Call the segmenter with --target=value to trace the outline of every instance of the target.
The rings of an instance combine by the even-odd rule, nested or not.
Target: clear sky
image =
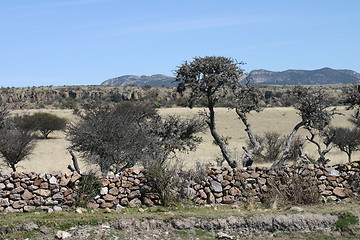
[[[265,69],[275,71],[283,71],[289,69],[298,69],[311,70],[326,67],[337,69],[349,69],[360,72],[360,0],[245,0],[163,0],[136,0],[132,1],[112,0],[0,0],[0,87],[54,86],[73,85],[97,85],[107,79],[124,75],[143,75],[162,74],[174,76],[173,71],[185,61],[190,61],[196,56],[224,56],[248,63],[243,66],[246,72],[256,69]]]

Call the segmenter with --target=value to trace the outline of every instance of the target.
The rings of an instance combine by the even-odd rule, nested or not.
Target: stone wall
[[[233,169],[226,167],[210,167],[203,178],[197,182],[191,179],[183,180],[177,192],[186,198],[198,204],[215,203],[228,204],[246,201],[250,196],[256,201],[260,201],[263,195],[269,192],[270,188],[275,185],[280,189],[290,188],[288,180],[295,176],[299,179],[312,179],[316,182],[322,201],[346,201],[353,197],[358,196],[360,189],[359,185],[360,175],[360,162],[354,162],[343,165],[337,165],[329,167],[324,167],[313,165],[309,165],[301,167],[289,167],[276,170],[260,167],[241,169]],[[0,211],[31,211],[38,207],[48,211],[59,210],[63,208],[74,206],[77,192],[80,188],[81,176],[77,174],[71,174],[55,173],[51,174],[41,173],[13,173],[7,176],[0,174]],[[99,193],[87,206],[93,208],[120,208],[124,206],[134,207],[144,205],[150,206],[161,204],[161,200],[146,177],[146,171],[127,169],[119,175],[101,179],[101,188]]]

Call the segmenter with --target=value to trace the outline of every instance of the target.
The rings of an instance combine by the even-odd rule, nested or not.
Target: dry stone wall
[[[246,201],[250,196],[255,200],[261,201],[263,195],[269,192],[269,188],[275,184],[279,188],[283,187],[289,188],[287,180],[296,175],[300,180],[307,177],[313,178],[317,185],[322,201],[346,201],[353,197],[358,197],[360,190],[359,184],[360,178],[360,162],[353,162],[348,164],[325,167],[313,165],[294,167],[281,168],[275,171],[267,168],[257,167],[242,169],[233,169],[226,167],[210,167],[202,181],[184,180],[176,191],[187,199],[197,204],[228,204]],[[9,175],[0,175],[0,211],[16,211],[27,212],[39,208],[49,211],[55,211],[74,206],[82,178],[80,174],[46,173],[13,173]],[[88,203],[89,208],[120,208],[125,206],[138,207],[144,205],[151,206],[161,204],[160,196],[154,190],[153,183],[148,181],[145,170],[126,169],[122,174],[101,179],[101,188],[95,198]]]

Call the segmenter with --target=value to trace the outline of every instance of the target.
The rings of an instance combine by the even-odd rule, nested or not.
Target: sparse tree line
[[[360,150],[360,93],[357,87],[345,90],[343,102],[350,109],[355,109],[355,113],[350,120],[353,124],[354,128],[334,128],[330,122],[338,112],[331,108],[332,102],[323,90],[297,86],[286,92],[286,97],[291,100],[301,119],[287,136],[281,136],[277,133],[268,132],[261,136],[255,135],[248,117],[250,113],[261,111],[262,92],[248,79],[248,84],[240,84],[239,81],[244,73],[240,66],[244,63],[225,57],[196,57],[193,61],[183,63],[176,71],[177,92],[181,94],[189,94],[185,105],[191,108],[200,103],[208,110],[197,118],[183,118],[179,116],[160,117],[154,105],[137,102],[119,102],[115,104],[86,104],[77,113],[81,119],[74,123],[69,123],[64,119],[48,113],[38,113],[22,116],[11,116],[6,108],[2,108],[0,112],[0,154],[6,165],[16,172],[16,165],[30,155],[34,147],[37,133],[46,140],[50,133],[57,130],[66,130],[67,139],[71,142],[70,150],[78,152],[84,160],[99,167],[104,175],[110,171],[115,173],[139,163],[151,171],[154,177],[171,178],[170,161],[177,162],[176,151],[193,151],[202,140],[196,134],[208,128],[224,159],[230,167],[235,168],[241,163],[228,148],[226,138],[219,133],[216,124],[216,107],[224,103],[235,111],[240,121],[239,128],[244,126],[248,139],[247,145],[242,147],[243,153],[241,164],[246,167],[257,161],[273,161],[272,168],[277,168],[298,159],[319,164],[326,164],[329,160],[325,157],[334,145],[347,154],[350,162],[353,151]],[[304,143],[314,144],[318,153],[318,159],[312,159],[302,152]],[[302,128],[308,132],[306,139],[300,139],[296,133]]]

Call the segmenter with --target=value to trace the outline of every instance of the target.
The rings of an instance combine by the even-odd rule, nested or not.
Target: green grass
[[[49,213],[42,212],[42,211],[26,213],[0,213],[0,239],[23,239],[36,237],[42,234],[39,230],[34,230],[26,232],[23,229],[24,223],[32,222],[39,226],[47,226],[55,231],[60,230],[68,231],[71,227],[78,226],[97,226],[104,222],[108,222],[120,218],[135,218],[139,219],[148,218],[169,221],[173,219],[193,217],[207,219],[225,218],[231,216],[241,216],[248,217],[261,214],[294,214],[288,208],[278,209],[267,209],[260,205],[256,205],[251,209],[241,206],[235,208],[229,205],[203,206],[186,204],[174,206],[151,208],[146,207],[140,212],[138,208],[125,208],[118,212],[107,213],[102,210],[94,211],[90,210],[82,214],[78,214],[73,210]],[[350,235],[351,232],[345,231],[358,221],[357,217],[349,213],[359,210],[359,203],[353,203],[351,204],[332,204],[309,206],[302,206],[305,212],[325,214],[333,214],[340,217],[338,223],[335,227],[341,231],[341,237],[345,239],[347,235],[354,237],[360,237],[359,235]],[[203,240],[207,240],[214,239],[214,235],[199,229],[185,231],[175,231],[164,237],[167,239],[184,239],[197,238]],[[304,233],[296,233],[280,232],[273,234],[272,238],[285,238],[289,237],[300,238],[305,235],[308,237],[302,239],[332,239],[333,235],[326,233],[312,233],[308,235]],[[121,235],[127,236],[131,233],[125,233],[120,231],[116,231],[117,236]]]

